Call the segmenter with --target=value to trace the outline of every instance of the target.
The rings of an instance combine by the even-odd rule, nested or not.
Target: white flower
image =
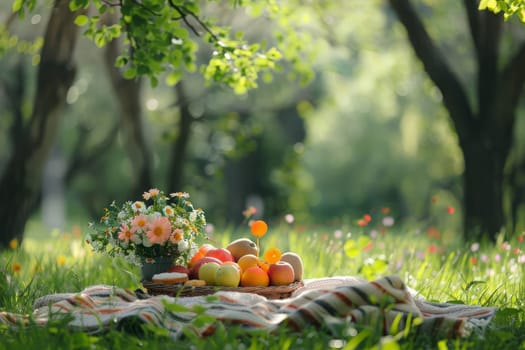
[[[118,220],[122,221],[126,219],[126,213],[124,211],[120,211],[117,216]]]
[[[136,201],[131,205],[133,210],[136,212],[144,213],[145,212],[147,208],[144,202],[142,201]]]
[[[189,220],[192,222],[195,222],[196,218],[197,220],[197,215],[196,211],[192,211],[189,216]]]
[[[180,252],[184,252],[188,250],[189,248],[189,244],[187,240],[182,240],[177,243],[178,245],[178,251]]]
[[[164,207],[163,210],[164,215],[169,216],[167,217],[172,217],[175,213],[173,208],[170,206],[168,205]]]

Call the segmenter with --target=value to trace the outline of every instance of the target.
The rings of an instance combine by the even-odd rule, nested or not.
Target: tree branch
[[[470,136],[469,123],[474,117],[466,94],[458,79],[446,62],[444,57],[439,50],[427,32],[421,20],[408,0],[389,0],[391,6],[396,13],[399,19],[405,28],[410,42],[417,56],[423,64],[426,72],[441,92],[445,106],[449,112],[452,120],[454,123],[461,143]]]
[[[469,24],[470,33],[473,40],[476,51],[479,51],[480,44],[479,41],[480,41],[479,37],[480,33],[479,32],[480,28],[479,17],[479,12],[476,0],[463,0]]]

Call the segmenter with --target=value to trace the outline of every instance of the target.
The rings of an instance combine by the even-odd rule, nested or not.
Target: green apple
[[[213,262],[208,262],[201,265],[198,271],[198,278],[205,281],[207,286],[208,285],[215,285],[216,283],[216,273],[220,266],[219,263]]]
[[[221,264],[216,273],[215,280],[216,284],[220,286],[231,287],[238,287],[240,282],[241,274],[239,268],[233,264]]]

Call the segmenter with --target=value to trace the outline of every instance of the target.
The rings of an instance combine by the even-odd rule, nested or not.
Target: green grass
[[[380,229],[355,227],[334,229],[279,225],[260,241],[263,248],[273,246],[297,252],[304,260],[306,278],[342,275],[362,276],[369,279],[389,274],[397,274],[429,300],[443,302],[448,301],[489,306],[496,306],[500,309],[483,338],[475,337],[449,340],[411,334],[402,339],[382,338],[376,328],[372,326],[349,325],[332,333],[314,329],[306,329],[299,335],[281,331],[275,334],[260,331],[247,333],[239,328],[220,329],[213,335],[202,340],[190,335],[174,344],[163,330],[147,327],[135,334],[114,329],[98,336],[69,331],[60,320],[43,327],[32,327],[16,331],[0,326],[0,349],[124,349],[135,348],[158,349],[174,348],[189,349],[351,349],[355,348],[398,349],[514,349],[525,348],[524,288],[525,244],[519,236],[496,244],[465,245],[458,241],[452,232],[424,231],[419,233],[416,229],[390,229],[382,234]],[[61,292],[75,292],[93,284],[110,284],[132,289],[140,288],[139,269],[119,260],[114,260],[92,253],[81,237],[85,234],[77,228],[73,233],[29,234],[22,247],[0,253],[0,311],[31,313],[34,300],[43,295]],[[228,241],[241,236],[249,236],[249,231],[226,231],[213,233],[216,245],[225,245]]]

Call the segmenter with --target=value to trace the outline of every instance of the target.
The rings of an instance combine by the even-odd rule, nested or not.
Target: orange
[[[281,257],[281,251],[277,248],[270,248],[266,250],[264,254],[264,259],[267,263],[272,264],[273,264],[279,261]]]
[[[207,252],[210,250],[215,248],[213,245],[209,244],[202,244],[197,251],[193,256],[188,263],[188,267],[192,267],[197,261],[206,256]]]
[[[245,271],[247,268],[258,265],[259,260],[257,256],[253,254],[246,254],[239,258],[237,262],[241,269],[241,271]]]
[[[268,227],[265,221],[261,220],[256,220],[250,225],[250,229],[253,235],[259,238],[264,236],[266,233],[268,229]]]
[[[253,266],[246,269],[242,274],[240,284],[241,286],[246,287],[262,286],[264,287],[268,286],[270,282],[268,274],[264,270],[257,266]]]

